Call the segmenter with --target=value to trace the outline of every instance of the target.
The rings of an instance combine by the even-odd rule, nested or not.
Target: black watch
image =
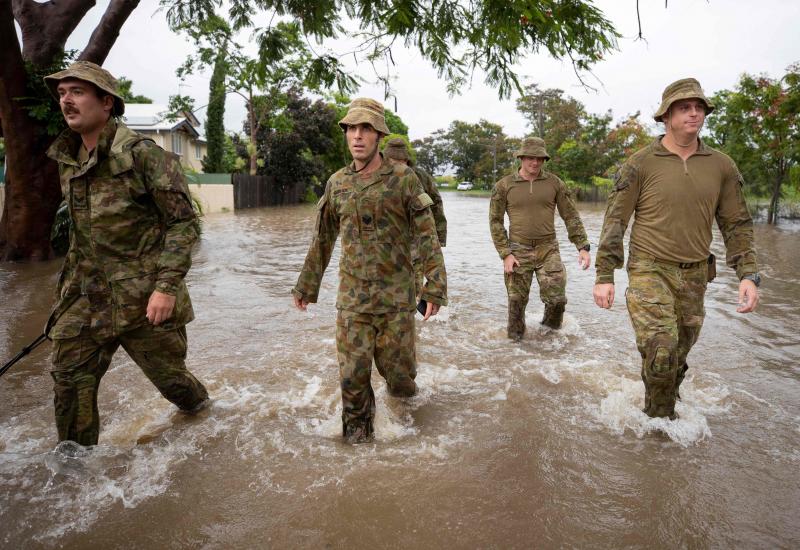
[[[589,252],[591,248],[590,244],[587,244],[582,247],[578,249],[580,250],[584,250],[588,252]]]
[[[756,287],[759,287],[761,283],[761,278],[758,272],[753,274],[749,274],[742,277],[742,280],[746,280],[744,279],[750,280],[754,283]]]

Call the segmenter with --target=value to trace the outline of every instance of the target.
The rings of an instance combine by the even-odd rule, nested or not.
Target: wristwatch
[[[750,280],[754,283],[756,287],[759,287],[761,283],[761,278],[759,273],[752,273],[754,274],[749,274],[742,277],[742,280],[746,280],[744,279]]]
[[[579,247],[579,252],[580,250],[584,250],[588,252],[589,252],[591,248],[590,244],[587,244],[580,248]]]

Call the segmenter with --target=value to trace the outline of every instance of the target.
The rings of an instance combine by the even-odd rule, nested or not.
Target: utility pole
[[[496,161],[497,145],[498,137],[499,137],[496,133],[494,137],[493,148],[493,182],[497,182],[496,173]]]
[[[544,127],[543,129],[544,122],[543,107],[544,109],[543,93],[539,93],[538,98],[538,104],[539,102],[538,111],[538,132],[540,138],[544,139]]]

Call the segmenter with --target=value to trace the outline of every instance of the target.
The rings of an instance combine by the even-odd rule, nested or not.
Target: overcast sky
[[[616,120],[640,110],[643,122],[651,122],[664,87],[672,81],[689,76],[698,78],[707,94],[733,87],[743,72],[781,76],[788,64],[800,60],[800,0],[670,0],[666,9],[663,0],[640,0],[642,24],[646,41],[636,40],[637,28],[635,0],[599,0],[595,2],[622,34],[618,49],[597,65],[586,80],[597,88],[596,92],[584,89],[576,77],[570,64],[541,55],[530,55],[517,69],[524,82],[537,82],[543,88],[560,88],[583,103],[590,112],[601,113],[611,108]],[[502,125],[509,136],[521,136],[527,133],[525,122],[515,110],[515,97],[500,102],[495,90],[484,85],[482,75],[477,74],[471,87],[458,96],[448,97],[445,84],[418,53],[399,47],[394,52],[394,88],[398,101],[398,113],[408,125],[411,139],[423,137],[457,119],[472,122],[483,118]],[[124,27],[104,66],[117,76],[124,75],[134,81],[134,91],[152,98],[155,102],[166,103],[169,96],[179,91],[175,70],[191,51],[191,44],[168,30],[157,0],[142,0]],[[68,48],[82,49],[108,3],[99,0],[67,43]],[[243,100],[231,94],[226,107],[226,127],[231,131],[241,131],[245,113]],[[208,75],[199,75],[187,81],[180,92],[193,96],[199,107],[208,101]],[[367,84],[356,94],[382,99],[384,87]],[[357,67],[349,57],[350,68],[367,80],[374,79],[372,70],[365,62]],[[204,121],[205,111],[198,111],[198,117]],[[386,104],[393,107],[391,98]]]

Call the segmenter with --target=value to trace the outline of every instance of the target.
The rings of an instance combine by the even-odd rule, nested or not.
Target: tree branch
[[[119,35],[120,30],[132,12],[138,5],[140,0],[112,0],[91,36],[86,47],[80,55],[79,60],[90,61],[102,65]]]
[[[12,0],[14,17],[20,25],[22,37],[22,54],[24,58],[39,66],[47,65],[53,61],[54,57],[63,51],[68,38],[88,11],[95,5],[95,0],[63,0],[40,3],[30,0]]]
[[[14,98],[24,96],[26,91],[25,86],[27,76],[14,24],[14,17],[12,13],[12,0],[0,0],[0,123],[9,124],[12,120],[23,121],[24,117],[14,103]],[[4,135],[12,135],[7,131]]]

